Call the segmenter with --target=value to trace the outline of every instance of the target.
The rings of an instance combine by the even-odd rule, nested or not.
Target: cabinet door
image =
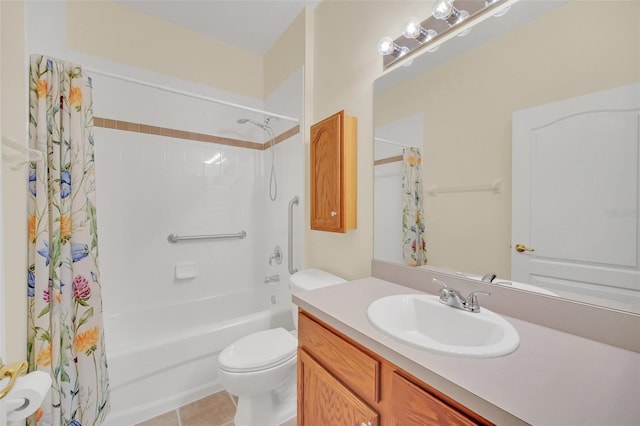
[[[342,222],[344,182],[342,174],[343,159],[342,140],[343,136],[344,112],[342,111],[325,119],[311,127],[311,225],[311,229],[338,232],[344,232]]]
[[[426,391],[410,382],[406,379],[395,373],[393,374],[390,407],[391,420],[390,424],[394,426],[469,426],[483,423],[477,423],[458,411],[442,402]]]
[[[298,414],[297,421],[298,426],[378,426],[378,414],[355,395],[351,391],[335,378],[302,349],[298,349]]]

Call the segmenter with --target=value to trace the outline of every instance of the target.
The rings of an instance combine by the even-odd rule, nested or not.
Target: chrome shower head
[[[239,124],[243,124],[250,123],[265,130],[270,130],[270,128],[268,124],[271,119],[271,118],[268,117],[265,121],[264,125],[253,120],[245,118],[238,119],[237,122]]]

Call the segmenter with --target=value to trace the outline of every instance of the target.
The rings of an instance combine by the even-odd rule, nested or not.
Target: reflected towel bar
[[[456,186],[440,187],[436,185],[432,185],[431,189],[429,190],[429,194],[433,196],[443,193],[449,193],[472,192],[485,192],[502,193],[502,179],[495,179],[491,184],[481,185]]]
[[[235,234],[221,234],[203,235],[181,236],[174,234],[170,234],[166,239],[171,243],[176,243],[180,241],[189,240],[215,239],[244,239],[247,235],[245,231],[240,232]]]

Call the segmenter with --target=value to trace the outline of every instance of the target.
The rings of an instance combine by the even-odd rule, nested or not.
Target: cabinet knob
[[[333,217],[337,216],[337,212],[335,211],[331,211],[330,215]],[[368,425],[363,425],[366,426]]]
[[[370,421],[366,422],[367,423],[363,422],[359,425],[362,426],[372,426],[372,422]]]

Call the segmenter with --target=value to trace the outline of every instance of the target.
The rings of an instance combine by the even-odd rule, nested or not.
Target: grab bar
[[[288,266],[288,270],[290,274],[294,274],[298,270],[293,267],[293,206],[299,204],[299,196],[294,196],[290,201],[288,205]]]
[[[242,231],[236,234],[221,234],[203,235],[181,236],[174,234],[170,234],[166,239],[171,243],[176,243],[180,241],[187,240],[215,239],[244,239],[247,235],[245,231]]]

